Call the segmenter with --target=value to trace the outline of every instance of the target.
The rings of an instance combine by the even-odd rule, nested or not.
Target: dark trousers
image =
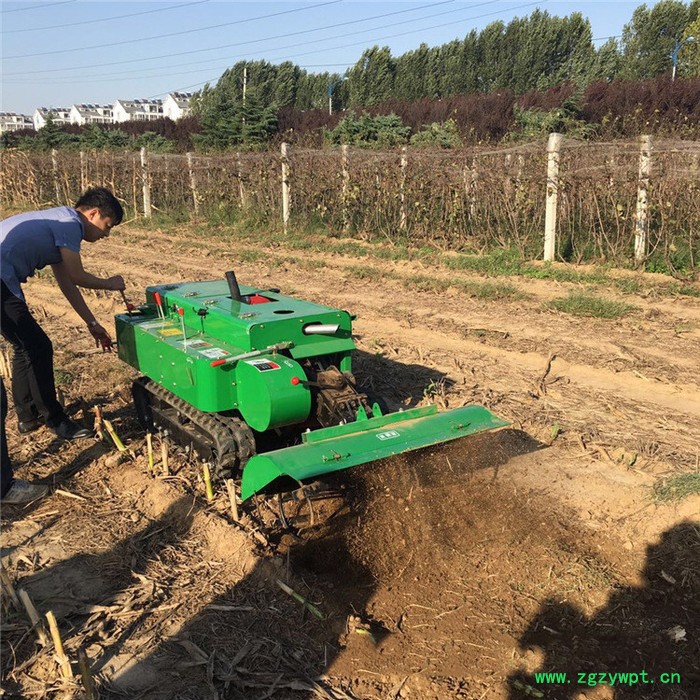
[[[25,423],[42,415],[47,426],[54,427],[66,417],[56,395],[53,367],[53,349],[51,341],[33,317],[25,302],[13,295],[4,283],[0,283],[1,313],[0,324],[2,337],[12,345],[14,350],[12,370],[12,393],[18,420]]]
[[[13,470],[11,461],[9,455],[5,429],[5,421],[7,413],[7,397],[4,384],[0,377],[0,408],[2,420],[0,424],[1,433],[0,436],[0,496],[4,497],[12,482],[13,476]]]

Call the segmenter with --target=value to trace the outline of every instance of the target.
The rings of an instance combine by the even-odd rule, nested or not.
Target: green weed
[[[351,266],[345,269],[350,275],[357,278],[365,281],[380,282],[387,276],[377,269],[369,267],[363,267]]]
[[[562,312],[574,315],[610,319],[619,318],[632,312],[636,307],[623,303],[584,293],[573,292],[567,297],[556,299],[548,303],[547,306]]]
[[[658,502],[671,501],[678,501],[688,496],[696,494],[700,494],[700,472],[681,474],[659,482],[654,488],[653,493],[654,500]]]

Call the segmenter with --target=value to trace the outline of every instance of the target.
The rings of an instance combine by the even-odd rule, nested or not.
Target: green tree
[[[175,146],[174,142],[152,131],[146,131],[137,137],[134,144],[136,148],[146,147],[149,151],[159,153],[171,153],[175,150]]]
[[[360,59],[348,72],[349,106],[367,106],[390,99],[393,95],[395,71],[395,64],[388,47],[375,47],[365,51]]]
[[[505,26],[502,20],[488,24],[479,35],[478,42],[478,57],[480,68],[478,79],[479,90],[483,92],[489,92],[495,89],[508,87],[509,82],[507,78],[510,73],[505,48]]]
[[[55,148],[62,148],[74,146],[79,143],[79,135],[67,133],[61,126],[56,123],[51,113],[48,113],[45,126],[38,131],[36,136],[33,141],[33,147],[42,150],[49,150]]]
[[[689,6],[678,0],[661,0],[650,9],[644,4],[634,10],[631,21],[624,26],[622,39],[623,53],[622,77],[630,79],[648,79],[670,71],[672,67],[672,56],[676,43],[684,34],[689,25],[697,19],[700,3],[695,0]]]
[[[277,107],[273,104],[269,104],[260,97],[260,92],[256,87],[247,92],[246,100],[241,109],[241,140],[244,145],[258,146],[268,141],[277,129]]]
[[[678,58],[678,76],[695,77],[700,76],[700,17],[689,24],[680,40],[681,44],[679,49]],[[700,4],[700,0],[697,4],[696,5]]]
[[[337,145],[344,144],[362,147],[388,148],[407,143],[410,132],[410,127],[404,126],[400,118],[396,114],[372,116],[365,112],[360,116],[351,113],[342,120],[335,129],[325,134],[327,140],[332,144]]]
[[[405,53],[395,61],[394,96],[397,99],[411,101],[420,99],[426,95],[426,88],[425,79],[428,72],[429,48],[427,44],[421,43],[418,49]]]
[[[299,67],[288,61],[278,65],[274,82],[273,99],[274,103],[281,107],[293,106],[296,101],[296,95],[302,71]]]
[[[426,147],[437,146],[445,149],[459,147],[462,143],[456,122],[452,119],[448,119],[443,123],[433,123],[413,135],[410,140],[411,146]]]
[[[618,77],[622,66],[622,59],[616,39],[611,37],[597,50],[594,59],[589,77],[589,81],[600,80],[611,81]]]

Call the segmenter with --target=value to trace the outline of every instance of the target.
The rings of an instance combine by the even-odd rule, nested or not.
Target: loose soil
[[[579,285],[508,277],[518,297],[495,300],[473,298],[455,286],[441,293],[411,291],[401,283],[415,273],[478,283],[484,278],[411,264],[291,251],[283,243],[262,252],[222,231],[200,234],[189,228],[147,231],[126,225],[123,232],[84,250],[85,268],[97,274],[125,274],[130,300],[140,302],[147,284],[217,278],[234,268],[241,283],[271,288],[357,313],[355,374],[393,410],[433,402],[446,409],[478,402],[511,423],[510,427],[355,468],[324,481],[335,497],[313,502],[314,523],[303,500],[293,533],[280,528],[276,499],[266,497],[245,505],[239,522],[234,522],[224,488],[208,504],[196,459],[169,446],[170,477],[160,474],[160,445],[156,440],[158,478],[149,477],[141,432],[131,406],[130,384],[136,374],[113,355],[99,353],[49,275],[31,280],[24,288],[31,307],[54,342],[57,379],[67,406],[100,407],[134,455],[122,462],[106,442],[60,443],[45,429],[20,437],[12,412],[6,426],[17,476],[53,485],[55,493],[40,503],[2,511],[2,562],[15,588],[26,590],[41,614],[53,610],[76,677],[63,680],[51,645],[39,643],[24,612],[3,596],[2,651],[3,688],[8,698],[85,698],[77,660],[84,653],[100,699],[348,698],[377,699],[663,698],[689,700],[700,695],[700,495],[669,502],[654,500],[653,487],[674,476],[698,471],[700,456],[700,391],[696,371],[700,347],[700,298],[625,295],[602,287],[597,292],[636,306],[631,314],[615,321],[569,316],[546,305]],[[123,307],[117,293],[88,293],[88,303],[106,327]],[[643,673],[655,683],[609,685],[610,673]],[[546,683],[534,676],[541,671],[567,672],[569,682]],[[680,683],[663,684],[662,673],[680,673]],[[292,588],[307,604],[285,594],[278,581]],[[644,276],[645,289],[655,285],[655,276]]]

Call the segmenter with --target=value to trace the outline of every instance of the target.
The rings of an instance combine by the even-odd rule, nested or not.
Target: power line
[[[385,36],[370,40],[335,46],[336,49],[352,47],[370,42],[382,41],[385,39],[394,38],[441,27],[454,25],[453,21],[431,26]],[[464,18],[464,20],[478,19],[490,16],[501,14],[509,11],[541,4],[547,0],[535,0],[537,1],[527,3],[502,10],[475,16]],[[212,79],[176,89],[172,91],[182,91],[189,90],[204,85],[213,81],[215,79]],[[297,55],[295,56],[302,56],[317,53],[326,49],[317,49]],[[492,4],[489,2],[480,4]]]
[[[195,32],[207,31],[211,29],[218,29],[223,27],[242,24],[263,19],[267,19],[338,3],[343,0],[330,0],[330,1],[279,12],[261,16],[198,28],[193,28],[181,31],[168,33],[154,36],[109,43],[104,43],[97,45],[76,47],[69,49],[64,49],[40,53],[34,53],[10,56],[5,56],[4,60],[70,53],[80,51],[98,49],[102,50],[109,47],[120,46],[176,36],[185,34],[189,35]]]
[[[418,6],[408,9],[348,21],[305,30],[252,40],[187,51],[180,51],[173,53],[135,59],[128,59],[121,61],[113,61],[100,64],[91,64],[91,68],[103,67],[136,63],[141,64],[145,61],[156,60],[194,54],[247,45],[292,36],[301,35],[373,20],[451,3],[456,0],[445,0],[441,2]],[[27,71],[20,73],[5,73],[6,77],[39,73],[59,72],[71,70],[84,70],[84,65],[62,68]],[[489,1],[448,12],[456,12],[463,11],[486,4],[492,4],[500,0],[487,0]],[[448,13],[444,12],[426,16],[421,20]],[[294,48],[299,44],[281,47],[279,49]],[[313,39],[302,44],[304,45],[314,43]],[[323,38],[315,41],[324,41]],[[220,60],[218,59],[206,59],[210,60]]]
[[[414,33],[436,28],[453,25],[454,21],[430,26],[417,28],[408,32],[399,33],[338,46],[337,48],[346,48],[378,41],[385,39]],[[112,62],[105,64],[93,64],[93,67],[100,67],[104,65],[110,66],[127,63],[132,63],[136,62],[140,64],[145,60],[153,60],[173,56],[181,56],[184,52],[188,54],[214,50],[231,46],[240,46],[241,44],[233,44],[223,46],[177,53],[164,56],[153,57],[150,59],[135,59],[118,62]],[[343,37],[351,36],[353,34],[363,34],[368,30],[361,30],[353,33],[346,33],[325,38],[287,45],[278,47],[272,50],[284,50],[316,43],[331,41]],[[325,27],[301,31],[294,34],[303,34],[329,28],[351,24],[404,13],[412,10],[401,10],[381,15],[373,16],[359,20],[331,25]],[[456,10],[449,10],[424,16],[416,19],[420,20],[429,19],[447,14],[467,11],[476,7],[494,4],[499,0],[488,0],[486,1],[472,5],[468,8],[460,8]],[[513,10],[538,4],[538,2],[532,2],[489,13],[468,17],[461,21],[496,15]],[[145,75],[142,69],[136,72],[137,77],[150,78],[155,78],[181,75],[181,72],[174,73],[166,75],[159,73],[152,75]],[[318,49],[293,56],[277,57],[272,57],[273,60],[292,60],[297,56],[307,55],[320,52],[326,49]],[[381,29],[395,27],[404,24],[415,22],[416,18],[404,21],[396,22],[380,27],[373,27],[373,29]],[[223,69],[230,67],[230,62],[244,55],[240,55],[235,57],[220,58],[214,59],[207,59],[200,63],[209,63],[214,61],[225,60],[229,61],[228,65],[222,66]],[[261,41],[266,41],[270,39],[281,38],[293,35],[288,33],[283,35],[245,42],[243,44],[257,43]],[[182,91],[205,84],[214,80],[214,78],[197,83],[187,87],[179,88]],[[133,78],[127,77],[114,77],[110,80],[115,81],[131,80]],[[433,2],[433,4],[411,8],[414,10],[424,9],[427,7],[433,7],[437,5]],[[81,82],[89,82],[89,76],[81,75]],[[177,65],[185,65],[190,66],[195,65],[194,61]],[[454,0],[448,0],[448,2],[436,3],[438,5],[449,4]],[[54,71],[69,70],[74,70],[74,68],[68,68],[64,69],[53,69]],[[32,71],[32,73],[43,73],[49,71]],[[102,77],[92,82],[100,82],[104,79]],[[341,66],[347,66],[347,64],[335,64]],[[5,74],[8,78],[14,74]],[[71,83],[75,81],[71,79],[67,79]],[[26,75],[27,73],[13,75]],[[119,76],[124,76],[123,71]]]
[[[32,10],[59,5],[69,4],[77,1],[75,0],[63,0],[59,2],[48,3],[40,5],[36,5],[29,7],[25,7],[17,8],[9,10],[2,10],[2,14],[8,14],[14,12]]]
[[[500,0],[486,0],[488,1],[472,5],[468,8],[460,8],[456,10],[449,10],[424,16],[425,17],[416,18],[388,24],[381,27],[374,27],[371,29],[383,29],[416,22],[421,20],[428,19],[458,12],[464,12],[476,7],[493,4]],[[323,42],[332,41],[336,39],[364,33],[368,31],[366,28],[355,32],[344,33],[340,35],[336,35],[320,39],[313,40],[309,40],[299,43],[289,44],[271,49],[274,51],[280,51]],[[245,58],[244,54],[239,54],[236,56],[220,57],[197,62],[198,61],[189,61],[185,63],[177,64],[169,64],[167,68],[173,68],[181,66],[192,66],[203,63],[207,64],[227,60],[229,64],[223,66],[224,69],[230,67],[230,63],[236,59]],[[131,71],[130,74],[145,78],[177,76],[181,73],[171,73],[166,76],[161,74],[149,75],[144,74],[143,68],[135,71]],[[81,82],[89,82],[90,76],[83,74],[81,77]],[[294,35],[288,33],[273,38],[279,38]],[[376,19],[377,16],[355,21],[366,21],[369,19]],[[266,41],[267,39],[253,40],[253,42],[243,42],[246,43],[253,43],[256,41]],[[434,5],[418,7],[413,9],[423,9]],[[123,80],[123,77],[116,78],[111,78],[112,81],[117,80]],[[125,72],[121,71],[119,76],[126,76]],[[104,77],[100,77],[96,82],[102,81]],[[388,14],[393,16],[397,12],[393,12]],[[5,75],[12,76],[17,74],[7,74]],[[69,80],[74,83],[74,78]],[[235,44],[232,46],[238,46],[241,44]],[[203,49],[205,51],[214,49]],[[158,70],[156,67],[151,70]],[[188,71],[189,74],[195,71]],[[440,3],[444,5],[449,3]],[[301,34],[306,32],[297,32]],[[308,31],[316,31],[314,30],[305,30]],[[420,32],[420,29],[415,30]]]
[[[211,0],[198,0],[195,2],[190,2],[164,8],[159,8],[151,10],[98,19],[92,19],[67,23],[63,24],[43,27],[35,27],[20,29],[6,30],[2,30],[1,34],[10,34],[27,32],[51,30],[88,24],[97,23],[102,23],[114,20],[134,17],[142,15],[157,13],[205,3]]]

